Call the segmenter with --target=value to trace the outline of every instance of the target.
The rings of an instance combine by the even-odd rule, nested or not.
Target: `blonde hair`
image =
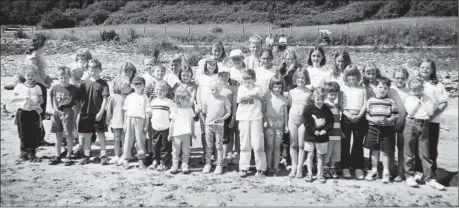
[[[213,78],[210,82],[209,84],[209,88],[213,86],[215,86],[218,92],[220,92],[222,88],[222,84],[223,84],[221,80],[219,79]]]
[[[186,103],[188,102],[189,103],[191,98],[191,94],[189,92],[186,88],[178,88],[175,93],[175,98],[174,100],[177,106],[182,106]]]
[[[409,90],[412,91],[416,89],[422,89],[424,88],[423,83],[424,83],[423,80],[422,80],[418,78],[414,78],[410,80],[409,79],[408,86]]]
[[[69,67],[65,66],[60,66],[57,71],[58,71],[59,76],[60,75],[64,75],[62,74],[67,75],[68,75],[70,79],[71,75],[71,71]]]
[[[316,97],[323,99],[321,100],[325,100],[325,99],[327,95],[327,90],[325,88],[321,87],[314,87],[314,90],[313,88],[311,96],[309,96],[309,104],[314,104],[316,103],[314,101]]]
[[[79,49],[75,55],[75,62],[79,61],[78,60],[78,57],[80,57],[87,61],[88,63],[90,62],[88,61],[92,59],[92,55],[88,49],[84,48],[83,49]]]
[[[83,66],[82,66],[78,64],[72,64],[70,67],[71,77],[75,79],[81,79],[81,77],[82,77],[84,73],[84,69]]]
[[[164,81],[163,80],[159,80],[161,81],[156,82],[155,87],[155,89],[159,88],[160,89],[167,89],[168,84]]]

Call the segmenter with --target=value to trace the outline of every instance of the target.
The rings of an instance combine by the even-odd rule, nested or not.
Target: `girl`
[[[334,54],[334,67],[333,69],[328,76],[325,77],[325,82],[330,82],[334,81],[337,82],[342,88],[345,84],[343,80],[344,72],[344,71],[347,66],[351,64],[351,60],[349,55],[347,51],[343,50],[342,50]]]
[[[435,172],[437,168],[438,147],[440,128],[441,115],[443,111],[447,108],[448,104],[448,94],[445,89],[444,84],[440,83],[437,77],[437,73],[436,66],[434,61],[430,59],[423,59],[419,65],[419,74],[422,80],[424,80],[424,94],[432,98],[434,103],[437,107],[433,115],[430,120],[429,127],[429,150],[430,156],[433,162],[432,167],[432,171]]]
[[[189,92],[190,96],[190,99],[191,105],[194,109],[194,104],[196,101],[196,95],[198,87],[196,83],[192,81],[193,73],[192,68],[189,66],[185,66],[181,71],[180,69],[178,76],[181,82],[180,86],[177,89],[184,88]]]
[[[262,46],[262,39],[257,33],[249,38],[249,43],[250,55],[246,57],[244,62],[246,63],[247,67],[247,69],[251,69],[254,70],[258,67],[260,66],[261,50]]]
[[[18,106],[14,121],[17,126],[18,134],[21,141],[20,150],[21,154],[19,159],[24,160],[28,160],[32,162],[37,162],[38,160],[36,156],[36,149],[38,145],[40,135],[41,121],[40,114],[42,110],[40,104],[43,102],[42,91],[38,85],[34,81],[37,76],[37,66],[26,65],[24,69],[24,73],[22,73],[25,78],[25,82],[16,85],[13,92],[12,102],[18,103]]]
[[[287,100],[285,96],[283,96],[282,92],[285,86],[284,82],[283,77],[277,75],[270,79],[269,87],[270,93],[266,97],[266,108],[265,117],[268,122],[264,122],[265,132],[266,151],[267,165],[267,175],[278,176],[278,168],[281,154],[280,150],[283,134],[288,132],[288,128],[287,124],[288,120],[287,113]]]
[[[367,102],[367,107],[366,118],[369,123],[369,129],[365,141],[365,147],[371,151],[372,160],[371,158],[372,169],[367,175],[365,179],[369,181],[375,180],[378,175],[377,169],[379,161],[380,152],[382,152],[383,172],[382,183],[389,183],[390,177],[389,169],[390,159],[389,155],[394,152],[394,140],[395,133],[394,128],[395,122],[399,115],[397,106],[394,100],[388,97],[389,90],[391,81],[387,77],[384,77],[376,79],[375,97],[370,98]]]
[[[88,49],[79,49],[76,54],[75,57],[75,62],[74,64],[81,66],[84,70],[82,78],[83,81],[87,80],[90,76],[88,72],[88,66],[89,60],[93,59],[92,58],[92,55]]]
[[[172,142],[172,166],[170,170],[170,173],[174,174],[178,173],[179,158],[180,152],[182,156],[182,172],[185,174],[189,174],[188,163],[190,152],[191,139],[195,137],[194,130],[194,119],[193,121],[194,113],[192,106],[191,95],[187,88],[178,88],[175,94],[175,102],[178,108],[172,109],[169,136],[168,140]]]
[[[361,75],[359,70],[356,66],[352,65],[347,66],[344,72],[344,81],[345,85],[342,89],[343,95],[343,103],[341,109],[343,109],[341,122],[341,126],[344,136],[341,143],[341,167],[343,170],[343,178],[351,178],[349,168],[351,167],[355,169],[355,175],[357,179],[362,180],[364,179],[362,168],[364,168],[363,139],[367,132],[368,121],[363,117],[366,110],[367,92],[359,83],[361,79]],[[352,151],[349,155],[350,149],[351,134],[353,137]]]
[[[298,61],[299,57],[296,51],[292,48],[289,48],[285,51],[284,60],[279,70],[281,75],[284,76],[284,80],[286,85],[285,91],[287,92],[292,89],[296,87],[293,80],[293,76],[295,73],[297,69],[303,68],[303,67]]]
[[[223,128],[225,120],[231,115],[231,104],[228,99],[220,94],[221,88],[221,82],[217,79],[212,79],[209,84],[209,93],[206,97],[202,99],[202,113],[205,114],[205,121],[206,147],[206,164],[203,169],[203,173],[209,173],[211,168],[211,157],[214,143],[214,139],[216,140],[217,160],[215,169],[214,174],[223,174],[223,136],[224,132]]]
[[[205,122],[206,118],[205,119],[205,115],[202,111],[205,98],[210,95],[209,86],[210,81],[213,79],[217,78],[218,71],[218,67],[217,62],[213,57],[211,57],[206,60],[204,71],[204,74],[200,76],[198,81],[197,100],[198,109],[197,110],[197,114],[199,113],[200,117],[201,131],[201,140],[203,147],[206,147]],[[207,149],[204,149],[203,157],[202,158],[202,162],[204,162],[206,154]]]
[[[369,64],[363,68],[363,75],[362,82],[366,89],[368,97],[367,96],[368,99],[375,96],[374,90],[376,87],[376,79],[382,77],[380,70],[374,63],[371,63]]]
[[[329,75],[330,71],[326,68],[322,67],[326,64],[326,59],[324,51],[322,47],[321,46],[317,46],[310,52],[308,60],[308,69],[307,67],[310,76],[311,82],[312,87],[324,87],[325,82],[325,78]]]
[[[121,146],[124,142],[124,109],[123,111],[124,102],[131,89],[129,81],[127,80],[117,79],[119,80],[115,80],[113,87],[113,94],[111,94],[108,100],[107,109],[107,126],[110,126],[112,131],[114,135],[114,146],[115,156],[109,162],[109,164],[117,164],[121,156]]]
[[[222,42],[221,41],[217,41],[212,44],[211,49],[210,55],[218,64],[220,68],[226,65],[226,53]],[[196,80],[199,80],[199,77],[205,73],[206,58],[202,58],[198,63],[198,68],[196,74]]]
[[[306,177],[306,182],[312,182],[312,175],[314,151],[315,149],[317,153],[317,180],[322,183],[327,182],[323,174],[323,170],[324,158],[327,153],[329,137],[329,132],[333,129],[334,123],[334,119],[333,114],[327,105],[323,105],[327,94],[325,89],[321,87],[316,87],[313,91],[311,96],[308,99],[309,104],[306,108],[304,114],[304,123],[306,130],[306,137],[304,137],[304,147],[307,152],[308,150],[307,160],[306,158],[307,163],[308,173]]]
[[[236,81],[238,83],[233,85],[238,85],[242,83],[242,71],[245,70],[246,66],[244,62],[244,56],[243,52],[239,49],[235,49],[230,52],[229,59],[232,66],[230,69],[230,75],[231,79]]]
[[[164,79],[171,87],[173,91],[180,85],[179,74],[182,67],[182,56],[178,55],[177,55],[171,59],[169,63],[170,68],[169,69],[164,78]]]
[[[391,86],[389,90],[389,94],[390,98],[396,102],[399,112],[399,116],[395,124],[396,139],[397,139],[396,143],[398,155],[397,159],[398,163],[398,168],[397,175],[393,180],[400,183],[403,179],[405,174],[404,171],[404,148],[403,143],[404,145],[403,129],[405,124],[406,112],[404,105],[405,98],[409,95],[409,91],[406,84],[409,77],[408,69],[404,68],[396,68],[393,73],[393,77],[395,84]],[[395,165],[395,155],[391,154],[390,156],[392,165]]]
[[[136,75],[137,73],[136,67],[130,62],[124,62],[120,67],[120,72],[121,78],[128,79],[130,83],[133,79]]]
[[[272,66],[273,55],[271,50],[267,49],[264,49],[261,54],[260,61],[261,66],[257,67],[255,70],[257,77],[256,85],[259,85],[262,89],[263,96],[269,93],[270,92],[269,88],[269,84],[271,79],[274,75],[275,73],[271,71],[273,67]]]
[[[304,143],[305,126],[302,124],[304,123],[303,116],[304,110],[307,105],[308,99],[312,92],[305,86],[310,84],[310,80],[308,72],[306,69],[298,69],[293,76],[294,84],[298,86],[288,92],[288,104],[290,107],[289,118],[288,123],[288,127],[290,135],[290,152],[292,167],[289,177],[294,178],[292,177],[302,178],[303,174],[302,169],[305,156]]]

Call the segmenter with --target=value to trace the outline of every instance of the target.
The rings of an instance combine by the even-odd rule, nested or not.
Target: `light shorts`
[[[315,148],[317,150],[317,154],[322,155],[326,154],[327,152],[328,146],[328,142],[319,143],[309,142],[305,142],[304,149],[304,150],[309,152],[314,151]]]

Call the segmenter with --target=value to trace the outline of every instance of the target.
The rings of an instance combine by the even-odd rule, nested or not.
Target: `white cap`
[[[229,58],[238,57],[244,57],[244,55],[242,51],[243,50],[237,49],[233,50],[232,50],[229,55]]]
[[[218,73],[224,73],[222,72],[230,73],[230,69],[227,67],[221,67],[220,69],[219,67]]]

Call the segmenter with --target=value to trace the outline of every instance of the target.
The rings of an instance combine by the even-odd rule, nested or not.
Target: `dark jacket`
[[[334,118],[332,113],[328,106],[324,104],[321,109],[317,108],[315,104],[312,104],[307,106],[304,113],[304,123],[306,131],[305,137],[304,140],[308,142],[321,143],[329,141],[329,137],[328,132],[332,130],[334,125]],[[312,115],[315,115],[318,119],[320,118],[324,118],[325,120],[325,125],[319,128],[316,127],[315,121]],[[320,132],[321,130],[325,130],[327,133],[323,135],[316,136],[314,133],[316,130]]]

